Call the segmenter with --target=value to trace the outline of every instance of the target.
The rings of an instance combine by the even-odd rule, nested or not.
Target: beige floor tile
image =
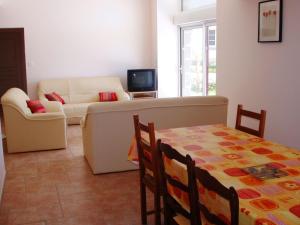
[[[68,126],[68,148],[64,150],[44,151],[28,153],[10,154],[5,154],[5,162],[8,169],[0,213],[0,224],[3,225],[140,225],[139,192],[139,176],[137,171],[99,175],[93,175],[92,171],[83,155],[83,151],[80,126]],[[153,201],[151,193],[148,197],[149,208],[153,207]],[[155,224],[150,216],[149,221],[149,225]]]

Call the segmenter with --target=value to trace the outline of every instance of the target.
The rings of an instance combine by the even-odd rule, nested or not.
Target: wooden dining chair
[[[161,225],[161,204],[160,206],[161,195],[159,178],[158,165],[156,159],[158,158],[154,155],[158,152],[156,150],[156,145],[154,123],[149,123],[146,125],[140,122],[138,115],[134,115],[133,118],[134,119],[135,135],[137,146],[139,162],[140,188],[141,219],[143,225],[147,225],[147,216],[151,214],[155,214],[155,225]],[[147,203],[146,188],[153,193],[154,197],[154,210],[147,210]],[[142,132],[145,132],[147,135],[149,140],[144,139],[142,136]]]
[[[189,203],[193,203],[192,196],[192,183],[189,177],[188,178],[188,183],[187,185],[172,176],[168,172],[166,168],[166,163],[171,161],[181,164],[186,170],[186,175],[188,176],[187,170],[187,165],[189,164],[193,165],[195,163],[188,154],[186,157],[184,157],[169,145],[162,143],[159,139],[157,143],[158,156],[158,160],[160,167],[161,187],[162,187],[164,214],[164,224],[169,225],[183,225],[187,224],[196,225],[200,225],[195,221],[200,221],[195,218],[200,214],[197,214],[197,208],[190,205],[190,209],[188,210],[177,200],[171,195],[171,189],[176,190],[175,192],[181,192],[185,194],[188,198]]]
[[[196,205],[196,209],[201,216],[200,221],[197,221],[197,224],[201,224],[205,219],[209,224],[222,225],[238,225],[239,219],[239,201],[237,193],[233,187],[227,188],[222,184],[214,177],[210,175],[207,171],[194,166],[196,164],[188,162],[188,173],[192,183],[193,189],[192,193],[193,197],[191,198],[195,201],[199,201],[196,203],[191,203]],[[206,195],[211,196],[211,192],[213,192],[215,196],[221,197],[228,202],[230,218],[226,218],[225,215],[220,214],[215,212],[219,210],[215,210],[212,213],[207,205],[212,205],[215,207],[225,207],[223,206],[217,206],[215,198],[205,197],[206,202],[202,201],[201,195]],[[203,191],[199,194],[199,190]],[[224,210],[224,208],[221,209]]]
[[[262,109],[260,113],[258,113],[246,110],[244,110],[242,105],[240,103],[237,108],[237,112],[236,123],[235,129],[251,134],[262,138],[264,137],[265,124],[266,116],[266,111]],[[241,125],[242,120],[242,116],[244,116],[250,118],[255,119],[259,121],[259,129],[257,130]]]

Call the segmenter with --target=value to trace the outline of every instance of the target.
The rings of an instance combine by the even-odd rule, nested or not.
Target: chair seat
[[[176,222],[177,224],[182,225],[190,225],[191,224],[190,221],[191,220],[189,220],[183,216],[182,215],[178,215],[173,218]]]

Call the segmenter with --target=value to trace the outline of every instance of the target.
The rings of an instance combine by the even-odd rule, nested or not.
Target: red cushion
[[[114,92],[100,92],[99,95],[99,101],[101,102],[114,101],[118,101],[117,94]]]
[[[41,103],[39,100],[27,100],[26,102],[28,107],[29,107],[32,113],[46,113],[46,109],[45,108]]]
[[[50,101],[57,101],[63,103],[61,104],[65,104],[65,102],[63,98],[57,93],[55,92],[53,92],[49,94],[45,94],[45,97]]]

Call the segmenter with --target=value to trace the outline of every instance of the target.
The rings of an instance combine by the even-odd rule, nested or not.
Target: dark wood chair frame
[[[197,184],[198,180],[206,189],[214,192],[218,195],[229,201],[231,217],[231,225],[238,225],[239,221],[239,201],[237,193],[233,187],[227,188],[223,185],[214,177],[210,175],[207,171],[197,167],[196,168],[194,163],[188,163],[188,170],[189,176],[193,182],[193,193],[192,191],[193,199],[197,203],[193,202],[195,210],[199,212],[198,214],[202,213],[202,214],[206,219],[209,223],[219,225],[227,225],[223,220],[216,215],[210,212],[208,208],[200,201]],[[201,219],[195,217],[197,224],[201,224]]]
[[[163,196],[164,208],[164,224],[169,225],[177,225],[176,221],[174,220],[174,216],[179,214],[183,216],[190,221],[191,221],[191,225],[198,225],[200,224],[195,222],[200,220],[195,218],[199,215],[196,211],[196,208],[190,205],[190,212],[183,208],[169,193],[167,189],[167,183],[174,187],[175,187],[188,194],[190,203],[194,202],[193,201],[192,189],[193,187],[192,181],[190,177],[188,177],[188,186],[174,179],[166,173],[163,160],[163,157],[166,157],[172,160],[175,160],[182,164],[187,166],[189,164],[194,166],[195,163],[188,154],[186,157],[184,157],[169,145],[160,142],[162,141],[158,139],[157,146],[158,154],[157,154],[160,167],[160,172],[162,192]]]
[[[161,225],[161,202],[160,204],[161,197],[160,182],[157,159],[156,152],[156,144],[154,124],[149,122],[147,126],[140,122],[138,114],[133,116],[134,122],[135,132],[139,161],[140,188],[141,220],[143,225],[147,225],[147,216],[151,214],[155,214],[155,225]],[[147,211],[147,204],[146,187],[154,194],[154,210]],[[141,131],[146,132],[149,136],[149,142],[142,138]],[[146,172],[146,170],[152,171],[153,176]],[[149,154],[152,157],[149,160]]]
[[[266,111],[262,109],[260,113],[258,113],[246,110],[244,110],[242,105],[240,104],[239,103],[237,110],[236,124],[235,128],[241,131],[257,136],[263,138],[264,136],[265,125],[266,117]],[[248,117],[254,119],[259,120],[259,129],[257,130],[255,130],[251,128],[246,127],[242,125],[241,126],[242,116]]]

